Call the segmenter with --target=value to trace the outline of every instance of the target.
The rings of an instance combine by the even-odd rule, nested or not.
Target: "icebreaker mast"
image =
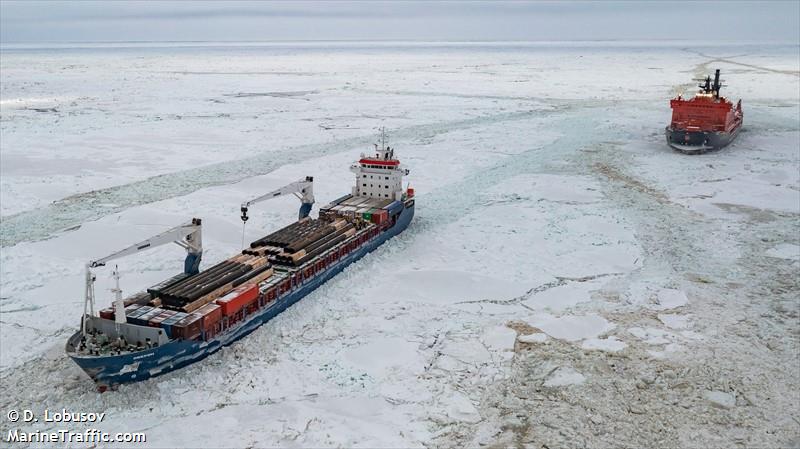
[[[86,282],[84,308],[83,332],[85,333],[86,316],[94,316],[94,285],[95,277],[91,270],[93,268],[104,266],[107,262],[153,248],[170,243],[174,243],[186,249],[187,255],[184,264],[184,272],[189,275],[197,274],[202,256],[202,238],[201,219],[193,217],[192,221],[176,227],[100,259],[94,260],[86,264],[85,271]],[[115,312],[115,321],[120,324],[126,321],[119,281],[118,271],[115,267],[114,276],[116,281],[114,306]]]

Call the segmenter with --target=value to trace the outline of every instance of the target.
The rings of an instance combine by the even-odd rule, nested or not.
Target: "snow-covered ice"
[[[577,385],[582,383],[586,380],[585,376],[571,368],[557,368],[545,381],[543,385],[547,387],[561,387],[571,385]]]
[[[658,319],[667,327],[673,329],[683,329],[688,327],[690,317],[686,315],[672,314],[658,314]]]
[[[544,333],[532,333],[534,334],[520,335],[517,340],[524,343],[545,343],[548,339],[548,335]]]
[[[147,447],[357,447],[508,446],[677,447],[790,446],[800,440],[800,369],[797,364],[800,279],[800,58],[797,46],[733,44],[695,48],[668,42],[458,44],[454,43],[95,46],[88,48],[0,48],[0,407],[108,412],[101,431],[147,431]],[[245,199],[313,174],[318,205],[350,191],[349,164],[370,147],[384,125],[417,193],[417,215],[409,229],[246,338],[203,361],[173,373],[101,395],[64,353],[64,341],[79,326],[84,263],[195,217],[204,218],[204,267],[239,251],[242,239],[239,205]],[[737,140],[722,151],[689,157],[672,152],[663,141],[670,96],[694,87],[693,77],[721,68],[729,98],[743,98],[746,125]],[[164,247],[118,261],[125,293],[137,292],[180,270],[183,257],[178,247]],[[296,199],[284,198],[252,208],[244,239],[253,240],[296,218]],[[97,270],[100,305],[110,302],[112,281],[107,270]],[[45,422],[21,426],[27,431],[56,429]]]
[[[614,335],[607,338],[592,338],[584,340],[581,346],[583,349],[592,350],[597,350],[613,352],[621,351],[623,349],[628,345],[624,342],[619,340]]]
[[[679,290],[673,289],[664,289],[658,292],[655,303],[654,308],[661,310],[666,310],[673,309],[684,306],[688,303],[688,299],[685,293]]]
[[[780,244],[766,251],[766,255],[777,258],[783,259],[796,260],[800,260],[800,246],[793,244]]]
[[[572,315],[559,317],[548,315],[537,316],[530,320],[530,323],[541,329],[551,337],[571,341],[576,341],[595,337],[608,331],[614,328],[614,325],[602,317],[597,315],[573,316]]]

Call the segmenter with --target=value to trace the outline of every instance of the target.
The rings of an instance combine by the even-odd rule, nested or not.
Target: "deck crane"
[[[104,266],[109,261],[167,244],[174,243],[186,249],[187,255],[184,264],[184,274],[193,275],[199,273],[199,266],[202,256],[202,236],[201,219],[194,218],[189,222],[185,223],[107,256],[87,263],[85,272],[86,278],[84,309],[84,318],[82,324],[82,333],[86,335],[86,316],[94,316],[94,304],[95,300],[94,287],[94,282],[96,278],[92,272],[92,268]],[[119,274],[116,268],[113,273],[117,285],[112,290],[115,294],[114,306],[115,316],[115,322],[119,324],[125,323],[126,319],[119,281]]]
[[[244,228],[249,218],[247,213],[250,206],[263,201],[293,193],[301,202],[298,219],[307,218],[315,201],[313,193],[313,176],[306,176],[305,178],[291,183],[241,204],[241,218],[243,222],[243,227],[242,244],[244,247]]]

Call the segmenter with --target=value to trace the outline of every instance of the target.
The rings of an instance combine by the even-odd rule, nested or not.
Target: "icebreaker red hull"
[[[743,124],[743,114],[741,100],[735,105],[730,101],[718,94],[721,86],[719,78],[719,70],[717,70],[715,76],[713,85],[709,76],[704,84],[700,85],[701,89],[693,98],[685,99],[680,96],[670,101],[672,116],[670,125],[666,127],[665,132],[668,145],[677,151],[688,154],[696,154],[720,149],[728,145],[738,136]]]

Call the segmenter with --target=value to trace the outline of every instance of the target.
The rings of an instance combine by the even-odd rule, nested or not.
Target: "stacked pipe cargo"
[[[305,238],[311,238],[315,235],[326,232],[325,227],[330,223],[324,220],[314,220],[306,217],[281,229],[251,243],[250,248],[257,248],[267,246],[279,247],[282,248],[292,243]]]
[[[196,275],[186,279],[165,289],[158,291],[157,296],[161,298],[164,304],[175,307],[181,307],[187,303],[191,302],[204,295],[241,276],[251,269],[252,267],[246,264],[241,263],[234,258],[222,262]]]
[[[343,219],[339,219],[329,222],[324,227],[324,232],[315,233],[295,240],[285,245],[282,252],[269,257],[272,264],[290,266],[299,266],[315,257],[351,236],[355,233],[355,226]]]
[[[185,273],[180,273],[151,287],[146,290],[151,296],[152,298],[156,298],[159,292],[186,279],[189,275]]]
[[[257,256],[268,256],[270,262],[277,265],[290,266],[298,266],[342,240],[342,236],[354,227],[343,218],[337,217],[330,220],[305,218],[255,241],[250,244],[250,249],[243,250],[242,254]]]
[[[224,284],[207,294],[193,301],[182,306],[182,311],[191,312],[211,302],[230,291],[234,288],[246,282],[258,283],[268,278],[273,274],[273,270],[266,257],[258,257],[245,262],[253,268],[244,274]]]
[[[149,289],[151,294],[157,297],[165,307],[187,312],[191,312],[204,305],[209,303],[242,283],[256,280],[261,282],[273,273],[267,256],[240,254],[228,260],[221,262],[202,272],[185,278],[166,287],[157,286]]]
[[[125,307],[134,304],[145,305],[149,303],[152,298],[150,294],[146,291],[140,292],[129,297],[124,299],[123,302]]]

